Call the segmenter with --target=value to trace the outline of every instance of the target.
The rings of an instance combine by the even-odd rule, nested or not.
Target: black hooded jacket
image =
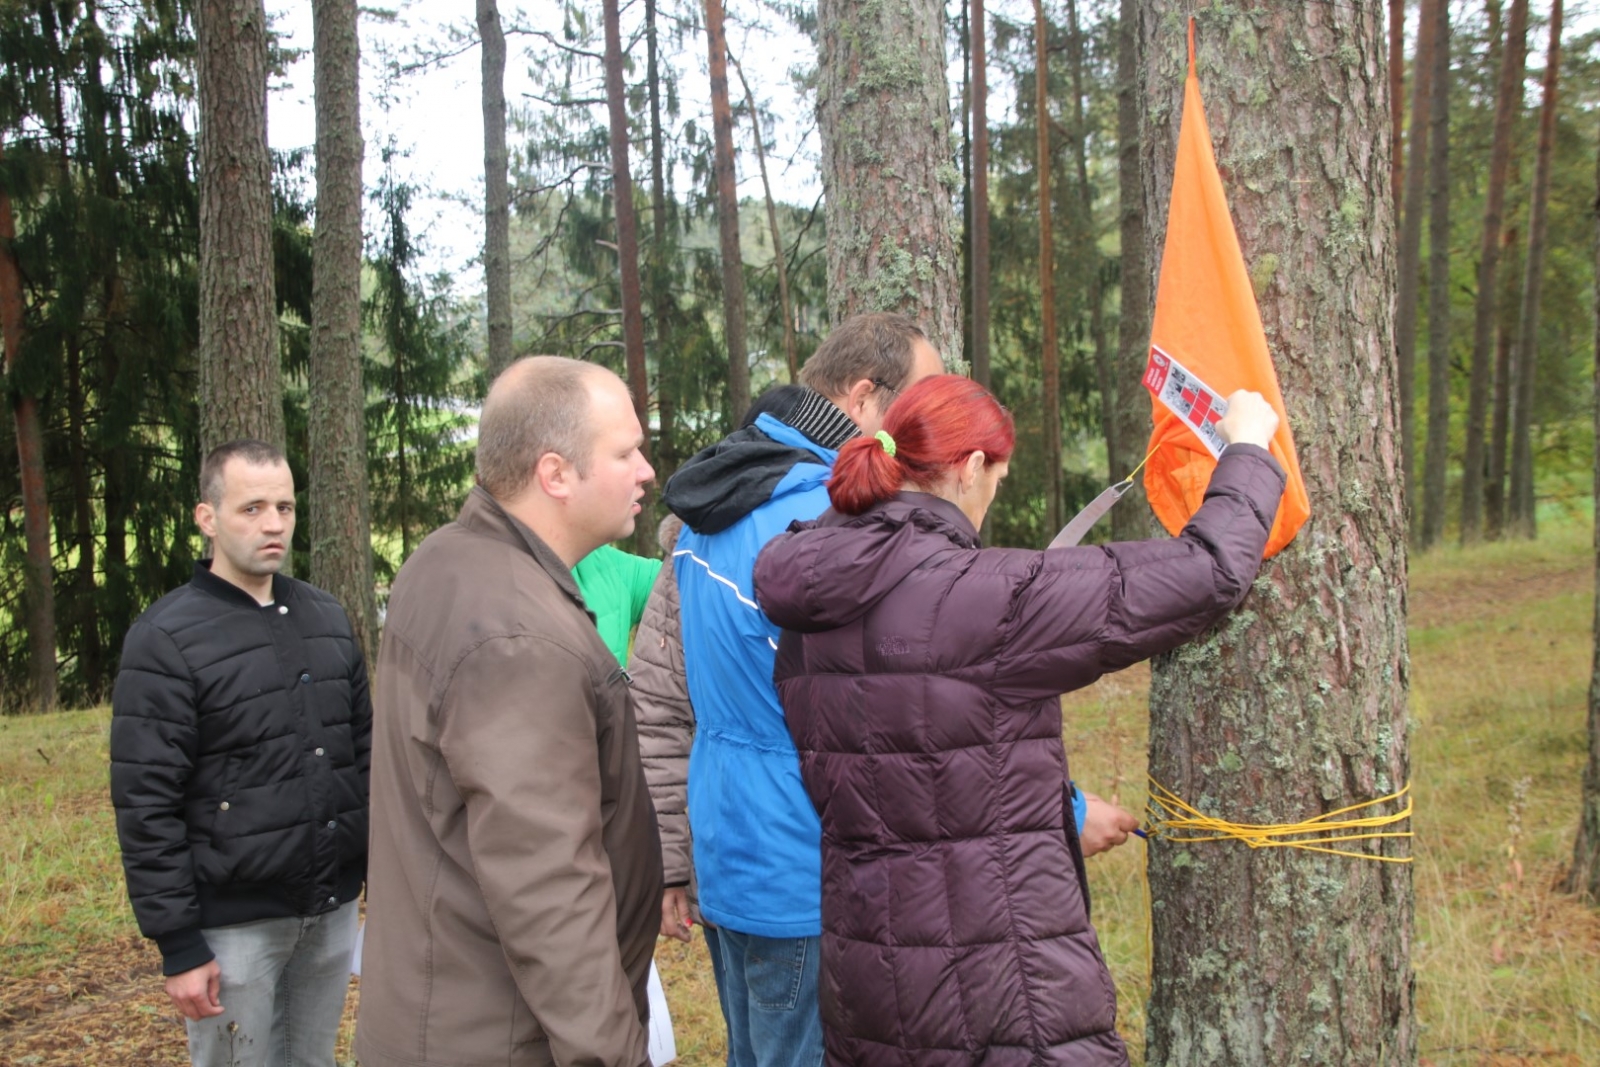
[[[331,595],[281,574],[273,577],[273,603],[265,606],[200,563],[191,581],[150,606],[128,633],[113,695],[111,789],[129,896],[142,933],[159,944],[169,976],[213,959],[201,929],[271,918],[320,914],[356,898],[365,875],[372,715],[364,660],[343,608]]]

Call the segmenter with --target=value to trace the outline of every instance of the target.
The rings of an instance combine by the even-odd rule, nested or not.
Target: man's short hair
[[[221,444],[210,451],[203,460],[200,472],[200,500],[215,507],[221,503],[223,492],[224,469],[231,459],[240,458],[252,466],[274,466],[288,463],[284,452],[275,445],[254,438],[240,438]]]
[[[799,378],[802,384],[830,398],[843,397],[856,382],[866,379],[897,394],[905,387],[913,369],[913,345],[918,340],[927,341],[926,335],[909,316],[888,312],[871,312],[850,316],[833,329],[800,370]]]
[[[574,465],[580,478],[588,475],[596,431],[590,420],[590,385],[597,376],[611,373],[595,364],[559,356],[529,356],[517,361],[500,376],[490,390],[479,419],[476,464],[477,482],[497,500],[513,499],[526,488],[541,455],[553,452]]]

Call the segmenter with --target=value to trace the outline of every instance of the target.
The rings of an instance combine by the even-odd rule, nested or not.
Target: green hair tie
[[[881,443],[884,451],[888,456],[893,457],[896,455],[896,445],[894,439],[887,431],[881,430],[875,434],[875,438]]]

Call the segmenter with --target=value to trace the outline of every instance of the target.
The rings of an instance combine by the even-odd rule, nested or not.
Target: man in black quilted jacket
[[[279,573],[289,551],[295,519],[293,478],[281,450],[260,441],[239,439],[214,449],[204,460],[195,522],[214,547],[213,559],[197,563],[193,578],[146,610],[127,635],[113,696],[111,789],[130,900],[142,933],[156,942],[163,956],[166,992],[188,1021],[189,1051],[194,1067],[282,1064],[333,1067],[335,1039],[345,999],[367,852],[371,712],[365,663],[344,610],[329,594]]]

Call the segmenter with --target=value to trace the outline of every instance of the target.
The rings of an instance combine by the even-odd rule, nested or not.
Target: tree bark
[[[1520,307],[1521,250],[1520,231],[1514,220],[1516,206],[1514,202],[1506,213],[1514,217],[1503,226],[1496,310],[1494,369],[1490,388],[1491,398],[1490,432],[1486,447],[1487,457],[1484,491],[1485,513],[1485,533],[1488,540],[1499,540],[1504,534],[1506,511],[1506,482],[1511,412],[1513,351]],[[1510,189],[1519,184],[1517,159],[1513,157],[1507,181]]]
[[[25,310],[20,271],[13,246],[16,238],[14,215],[7,186],[0,182],[0,332],[16,434],[23,505],[26,560],[24,572],[25,616],[29,646],[29,695],[33,709],[44,713],[55,710],[57,703],[56,630],[50,521],[44,459],[43,432],[38,397],[25,390],[16,373],[23,335]]]
[[[727,54],[722,0],[705,0],[705,9],[713,124],[714,156],[713,170],[717,196],[724,312],[724,340],[728,356],[729,415],[734,425],[738,424],[750,401],[748,354],[746,346],[746,316],[738,198],[732,132],[732,118],[727,76]]]
[[[1451,319],[1450,276],[1449,96],[1451,88],[1451,61],[1449,3],[1437,3],[1430,112],[1429,167],[1429,338],[1427,435],[1422,478],[1422,512],[1419,548],[1426,550],[1439,542],[1443,535],[1446,517],[1446,492],[1450,421],[1450,335]]]
[[[984,0],[971,0],[970,29],[972,130],[970,200],[971,233],[970,245],[972,377],[983,387],[991,388],[990,234],[989,175],[989,134],[987,118],[987,33]]]
[[[282,447],[285,439],[273,280],[270,162],[266,139],[267,27],[262,0],[201,0],[196,7],[199,103],[199,389],[201,455],[220,444],[240,437],[254,437]]]
[[[1397,217],[1401,215],[1404,180],[1404,162],[1400,147],[1403,142],[1404,124],[1404,49],[1406,0],[1389,0],[1389,27],[1387,40],[1389,51],[1389,89],[1392,151],[1391,160],[1391,181],[1394,210]]]
[[[481,48],[482,101],[485,181],[485,235],[484,260],[487,312],[486,372],[490,382],[513,361],[513,331],[510,272],[510,206],[506,134],[507,112],[504,93],[504,75],[507,51],[496,0],[477,0],[476,12]]]
[[[645,435],[643,450],[646,456],[650,454],[649,425],[649,391],[645,352],[637,225],[629,158],[629,128],[623,79],[623,55],[621,43],[618,0],[605,0],[604,9],[606,59],[605,74],[609,116],[610,147],[621,288],[622,317],[627,378],[637,416]],[[641,547],[653,542],[653,531],[644,530],[639,539]]]
[[[313,240],[312,315],[309,362],[310,581],[336,598],[345,608],[368,663],[376,663],[378,633],[372,565],[361,331],[362,207],[363,144],[359,113],[359,40],[357,0],[313,0],[316,131],[316,202]]]
[[[658,485],[663,485],[676,469],[679,458],[676,437],[677,377],[673,365],[678,355],[671,342],[676,316],[676,310],[670,293],[671,275],[668,253],[675,243],[670,239],[664,165],[664,139],[661,116],[657,6],[656,0],[645,0],[645,19],[647,58],[646,87],[650,120],[650,149],[652,238],[648,262],[648,287],[656,346],[656,393],[658,421],[655,455]]]
[[[1588,695],[1587,735],[1588,755],[1582,779],[1579,824],[1575,841],[1573,862],[1566,879],[1565,890],[1600,905],[1600,597],[1595,597],[1594,624],[1595,641]],[[1595,200],[1590,204],[1595,220],[1595,310],[1593,390],[1594,394],[1593,415],[1596,441],[1600,441],[1600,157],[1597,157]],[[1600,523],[1595,523],[1594,544],[1596,589],[1600,589]],[[1600,507],[1600,462],[1594,470],[1593,499]]]
[[[1042,418],[1045,449],[1046,529],[1053,532],[1063,526],[1061,469],[1062,445],[1060,402],[1060,359],[1056,319],[1052,223],[1052,180],[1048,86],[1048,25],[1043,8],[1043,0],[1034,0],[1036,168],[1039,223],[1039,245],[1038,264],[1040,292],[1042,380]]]
[[[1409,155],[1405,169],[1402,229],[1399,249],[1396,312],[1396,327],[1401,468],[1408,520],[1414,527],[1418,521],[1415,488],[1415,374],[1416,331],[1421,289],[1421,248],[1429,126],[1427,115],[1430,103],[1436,21],[1434,8],[1446,0],[1421,0],[1414,67],[1410,130],[1406,148]],[[1397,143],[1395,155],[1400,155]]]
[[[1152,682],[1150,771],[1154,779],[1207,812],[1244,823],[1289,824],[1383,796],[1407,783],[1406,531],[1399,461],[1393,326],[1394,218],[1388,177],[1388,87],[1382,9],[1371,5],[1261,3],[1204,11],[1197,30],[1198,70],[1242,248],[1252,270],[1261,315],[1297,437],[1312,514],[1293,544],[1268,563],[1242,608],[1215,630],[1155,663]],[[1413,1064],[1416,1056],[1410,960],[1413,907],[1411,867],[1292,849],[1249,849],[1236,842],[1182,844],[1157,838],[1149,852],[1154,947],[1147,1055],[1151,1067],[1226,1063],[1233,1067],[1271,1067],[1291,1063],[1384,1067]],[[1146,59],[1143,97],[1150,255],[1161,252],[1184,82],[1184,0],[1144,0],[1142,26]],[[1391,838],[1346,846],[1373,855],[1404,856],[1406,842]]]
[[[764,136],[755,97],[739,63],[729,56],[741,83],[750,117],[753,137],[763,189],[770,234],[774,250],[774,262],[779,292],[780,313],[783,321],[784,349],[789,382],[794,385],[798,377],[798,361],[793,313],[790,296],[785,247],[782,240],[767,164],[764,143]]]
[[[1117,435],[1113,477],[1124,477],[1133,470],[1144,454],[1151,428],[1150,402],[1144,389],[1132,384],[1141,380],[1148,359],[1150,335],[1150,270],[1145,245],[1144,207],[1140,153],[1138,0],[1120,0],[1117,72],[1118,122],[1118,167],[1120,214],[1120,304],[1119,338],[1116,366],[1119,379],[1116,403]],[[1111,512],[1112,540],[1129,540],[1149,536],[1150,516],[1142,484],[1139,480]]]
[[[1463,543],[1474,543],[1482,538],[1486,416],[1489,401],[1496,286],[1505,193],[1516,114],[1520,112],[1529,0],[1512,0],[1502,52],[1479,265],[1465,449],[1460,537]]]
[[[1106,446],[1108,481],[1120,480],[1128,471],[1118,471],[1116,400],[1119,384],[1113,369],[1112,358],[1104,321],[1104,289],[1102,263],[1094,221],[1094,199],[1088,171],[1088,126],[1084,81],[1085,43],[1076,0],[1067,0],[1068,41],[1067,47],[1073,89],[1073,150],[1076,169],[1078,216],[1073,227],[1077,256],[1089,273],[1082,297],[1088,305],[1090,338],[1097,378],[1103,439]]]
[[[959,259],[952,233],[954,194],[961,180],[952,160],[944,46],[944,6],[937,0],[818,0],[819,50],[818,121],[823,158],[829,313],[835,323],[858,311],[900,311],[916,319],[937,351],[949,355],[960,342],[961,279]]]
[[[1538,336],[1555,131],[1563,10],[1563,0],[1551,0],[1550,35],[1543,84],[1539,137],[1528,226],[1529,236],[1522,292],[1519,337],[1513,360],[1515,391],[1510,473],[1511,534],[1532,539],[1537,533],[1532,440],[1533,412],[1538,364]]]

